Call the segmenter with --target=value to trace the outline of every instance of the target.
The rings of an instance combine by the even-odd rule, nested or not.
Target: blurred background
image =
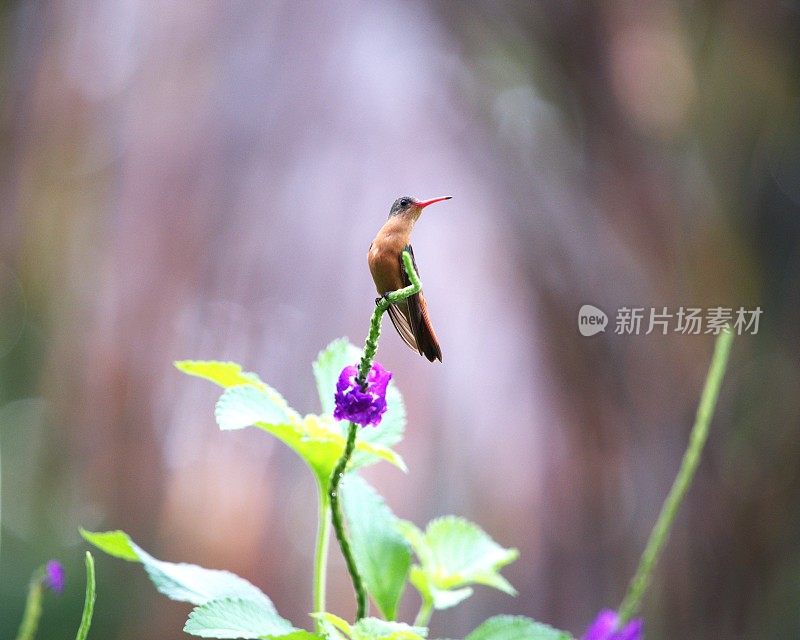
[[[399,515],[421,524],[449,512],[475,520],[503,545],[520,548],[521,558],[503,572],[520,591],[516,599],[482,587],[466,605],[434,615],[431,636],[459,638],[494,613],[522,613],[580,634],[599,608],[618,606],[682,456],[712,349],[712,336],[615,335],[613,315],[619,307],[762,307],[759,333],[738,338],[706,453],[645,602],[648,638],[799,638],[800,604],[800,108],[800,6],[795,2],[556,1],[334,2],[78,0],[6,1],[0,5],[0,443],[2,450],[2,544],[0,548],[0,636],[14,637],[30,572],[50,557],[62,558],[68,570],[67,593],[46,607],[40,638],[63,638],[75,632],[83,595],[82,543],[76,529],[123,529],[157,557],[236,571],[265,589],[284,616],[308,626],[316,504],[312,479],[295,454],[256,430],[221,434],[213,422],[214,386],[177,373],[173,359],[231,359],[260,374],[302,412],[319,411],[310,365],[319,350],[339,335],[362,343],[375,296],[366,263],[366,249],[398,195],[455,197],[425,211],[413,243],[445,363],[430,365],[387,329],[378,355],[406,397],[410,424],[399,450],[411,468],[408,477],[385,464],[366,473]],[[99,555],[95,639],[178,638],[189,608],[156,595],[141,568]],[[336,547],[331,552],[330,610],[352,617],[352,592]],[[588,302],[611,315],[609,329],[589,339],[577,332],[577,311]],[[419,601],[408,592],[402,614],[413,617]]]

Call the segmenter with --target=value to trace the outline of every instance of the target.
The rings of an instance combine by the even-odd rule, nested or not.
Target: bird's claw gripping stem
[[[413,259],[409,251],[404,250],[401,255],[404,268],[411,284],[398,290],[384,294],[384,297],[388,303],[393,304],[402,301],[419,292],[422,288],[422,284],[414,267]]]

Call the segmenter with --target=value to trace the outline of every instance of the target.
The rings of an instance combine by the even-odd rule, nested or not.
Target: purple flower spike
[[[354,365],[345,367],[340,374],[336,389],[334,417],[338,420],[347,420],[363,426],[371,425],[378,426],[387,407],[385,397],[387,386],[393,374],[375,362],[367,376],[365,391],[357,382],[358,368]]]
[[[581,640],[642,640],[643,636],[643,620],[639,618],[631,620],[621,629],[617,630],[617,626],[619,622],[619,617],[616,611],[606,609],[600,612],[592,623],[587,629]]]
[[[65,584],[65,572],[61,563],[55,560],[51,560],[46,563],[43,581],[44,586],[50,589],[55,593],[60,594],[63,592]]]

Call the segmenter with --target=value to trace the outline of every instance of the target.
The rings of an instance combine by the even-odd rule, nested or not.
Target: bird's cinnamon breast
[[[368,260],[369,268],[376,286],[377,292],[382,295],[388,292],[402,288],[403,284],[399,266],[400,254],[399,250],[394,251],[387,248],[377,248],[373,245],[368,254]]]
[[[400,228],[395,229],[386,227],[399,227],[396,221],[390,220],[384,226],[371,244],[368,254],[368,262],[369,268],[375,282],[378,293],[382,295],[387,292],[402,288],[403,284],[400,257],[402,250],[408,243],[409,232]]]

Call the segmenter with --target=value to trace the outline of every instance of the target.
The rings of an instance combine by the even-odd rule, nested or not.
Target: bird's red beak
[[[438,197],[427,200],[417,202],[416,205],[420,210],[430,205],[441,201],[448,200],[452,198],[452,196],[446,196],[442,197]]]

